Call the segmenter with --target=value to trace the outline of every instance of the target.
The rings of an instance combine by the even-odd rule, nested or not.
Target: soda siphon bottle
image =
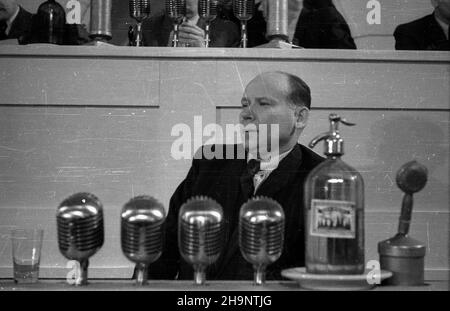
[[[339,132],[339,123],[349,126],[355,125],[332,113],[329,117],[330,125],[330,130],[314,138],[309,145],[311,149],[320,141],[324,140],[326,160],[311,171],[305,182],[305,220],[306,224],[305,239],[305,261],[307,273],[320,274],[363,274],[365,269],[364,258],[364,184],[362,176],[353,168],[344,162],[341,158],[344,153],[344,142]]]

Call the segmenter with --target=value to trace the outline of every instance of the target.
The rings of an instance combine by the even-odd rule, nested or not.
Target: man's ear
[[[303,107],[296,107],[295,112],[295,127],[299,129],[303,129],[306,127],[309,116],[309,110],[307,107],[301,106]]]

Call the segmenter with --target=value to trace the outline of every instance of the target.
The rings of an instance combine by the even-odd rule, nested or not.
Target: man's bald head
[[[292,74],[286,72],[278,71],[273,71],[271,72],[265,72],[255,77],[249,84],[259,81],[263,83],[266,87],[268,93],[273,92],[282,92],[285,96],[288,102],[294,105],[299,106],[303,106],[310,109],[311,105],[311,92],[309,86],[300,78]]]
[[[267,141],[267,145],[271,145],[271,141],[275,139],[279,142],[280,152],[282,153],[292,148],[297,143],[301,133],[306,126],[308,118],[311,100],[310,89],[303,80],[291,74],[277,71],[275,72],[266,72],[258,75],[248,84],[241,100],[242,109],[240,115],[240,123],[245,127],[266,125],[267,129],[276,127],[278,131],[277,137],[272,137],[271,130],[266,132],[260,129],[257,132],[259,137],[258,143],[262,133],[265,138],[261,141]],[[244,137],[247,143],[250,137]],[[249,148],[249,143],[245,148]],[[255,147],[259,144],[253,144]]]

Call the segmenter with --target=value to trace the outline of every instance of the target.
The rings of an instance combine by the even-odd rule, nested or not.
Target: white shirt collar
[[[434,16],[434,17],[437,22],[443,30],[445,35],[448,40],[449,38],[449,24],[446,23],[437,17],[435,13]]]
[[[292,148],[287,151],[281,154],[274,155],[270,157],[270,160],[266,161],[261,161],[260,164],[260,170],[263,171],[272,171],[276,169],[281,161],[291,152],[293,148]],[[253,154],[249,153],[247,161],[249,161],[252,159],[256,159],[256,158]]]
[[[5,35],[9,35],[9,33],[11,29],[13,23],[19,13],[20,9],[20,7],[17,7],[15,12],[6,22],[7,27],[5,31]]]

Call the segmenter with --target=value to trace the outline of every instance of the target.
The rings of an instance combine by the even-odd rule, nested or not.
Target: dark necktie
[[[253,177],[254,177],[256,173],[260,171],[260,161],[259,161],[252,159],[247,163],[246,169],[245,169],[243,174],[241,177],[241,189],[242,189],[245,200],[246,200],[252,196],[254,192],[254,188]]]
[[[6,38],[6,32],[5,34],[7,26],[6,22],[0,22],[0,38]]]

